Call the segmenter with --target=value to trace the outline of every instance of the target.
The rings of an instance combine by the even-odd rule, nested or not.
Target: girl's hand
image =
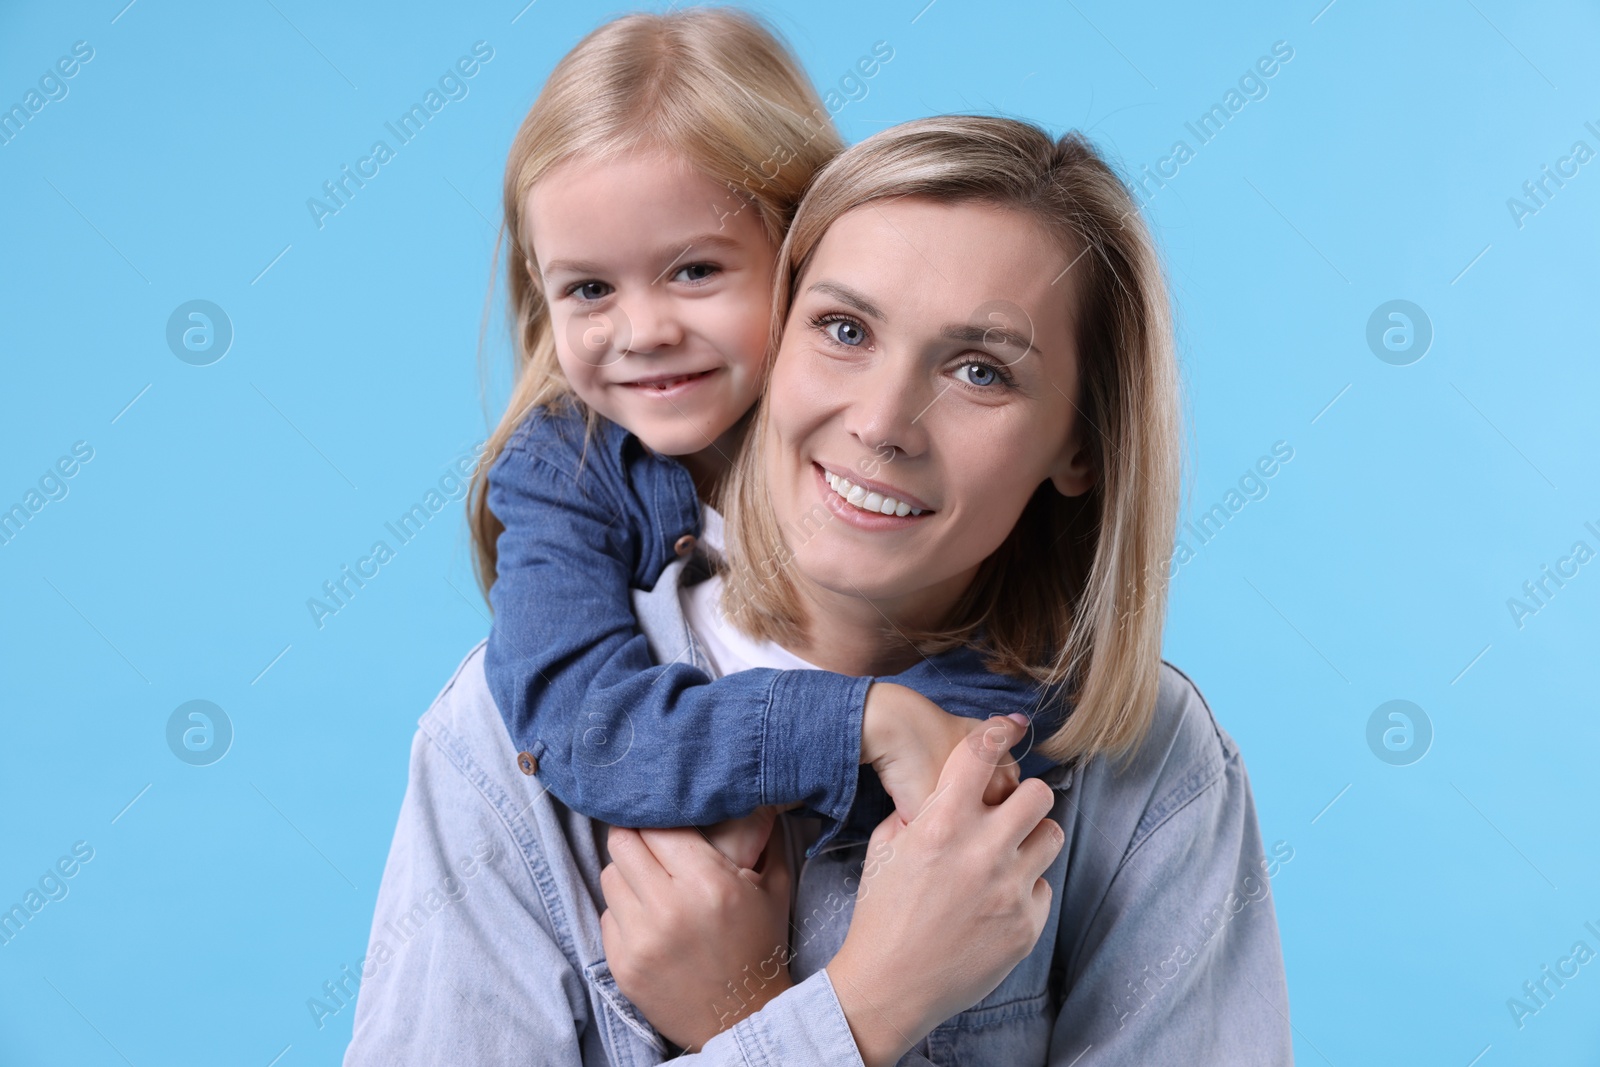
[[[914,690],[894,683],[875,682],[868,689],[862,731],[862,762],[872,764],[903,821],[912,821],[933,794],[951,754],[964,742],[1004,724],[1002,757],[994,762],[982,795],[985,804],[998,804],[1015,789],[1019,779],[1018,763],[1004,753],[1023,738],[1029,722],[1019,714],[985,721],[951,714]]]
[[[768,806],[757,809],[748,816],[728,820],[702,828],[706,840],[730,862],[734,868],[757,868],[762,854],[767,845],[778,813],[796,805],[786,807]]]
[[[608,839],[612,860],[601,873],[601,886],[607,906],[601,917],[603,945],[618,988],[663,1035],[684,1049],[696,1049],[790,987],[788,927],[791,882],[783,829],[769,835],[754,867],[738,869],[695,828],[631,830],[611,826]],[[773,812],[766,808],[765,829],[771,832]]]
[[[933,1027],[984,998],[1034,948],[1048,916],[1052,889],[1041,876],[1061,849],[1065,833],[1048,815],[1055,801],[1050,787],[1035,778],[1021,783],[1003,803],[990,807],[982,799],[997,762],[1009,759],[1008,747],[1016,739],[1014,725],[1000,718],[988,720],[989,729],[958,745],[943,768],[936,794],[920,815],[908,824],[893,814],[874,831],[846,941],[827,969],[867,1067],[892,1064]]]

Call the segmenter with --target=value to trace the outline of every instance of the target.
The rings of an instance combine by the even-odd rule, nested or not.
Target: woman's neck
[[[795,575],[794,580],[804,606],[807,623],[800,638],[780,644],[790,652],[823,669],[850,676],[895,675],[915,665],[924,658],[905,635],[914,631],[934,629],[949,613],[976,573],[976,567],[970,572],[954,576],[942,584],[893,601],[872,601],[854,592],[826,589]]]

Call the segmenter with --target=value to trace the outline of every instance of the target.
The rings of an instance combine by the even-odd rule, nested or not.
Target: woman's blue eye
[[[969,362],[958,368],[957,373],[970,372],[969,376],[963,380],[974,386],[986,387],[1001,381],[1000,370],[992,364],[981,362]]]
[[[834,320],[825,323],[823,327],[830,337],[842,344],[849,346],[858,346],[864,343],[865,337],[864,329],[857,323],[847,320]]]

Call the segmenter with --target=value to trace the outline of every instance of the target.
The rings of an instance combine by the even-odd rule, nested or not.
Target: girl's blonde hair
[[[1126,188],[1089,142],[1074,132],[1057,140],[1032,124],[1003,118],[948,116],[911,121],[879,133],[846,150],[818,175],[802,203],[780,253],[773,330],[780,329],[812,256],[828,228],[848,211],[888,198],[916,197],[948,204],[979,203],[1013,209],[1038,220],[1073,261],[1062,280],[1075,284],[1078,306],[1074,325],[1081,395],[1072,401],[1097,478],[1090,492],[1065,498],[1047,481],[1035,492],[1008,538],[983,564],[942,630],[907,635],[925,655],[966,642],[983,649],[989,668],[1060,687],[1074,709],[1063,725],[1037,748],[1055,761],[1131,752],[1147,731],[1157,697],[1169,564],[1175,534],[1181,457],[1178,385],[1168,299],[1154,244]],[[770,396],[764,398],[726,492],[729,568],[724,594],[724,613],[754,635],[782,642],[803,633],[807,618],[786,565],[791,558],[768,497],[763,456]]]
[[[496,541],[503,526],[487,506],[487,472],[521,422],[536,409],[580,403],[559,367],[547,303],[537,278],[538,266],[523,215],[528,193],[554,166],[575,158],[601,161],[632,153],[665,152],[733,191],[755,212],[775,247],[780,243],[808,182],[843,146],[827,112],[799,64],[775,33],[750,14],[723,8],[688,8],[664,14],[635,13],[610,21],[588,34],[557,64],[520,127],[509,154],[504,183],[504,224],[500,235],[507,248],[508,306],[513,335],[514,381],[511,399],[479,462],[467,501],[478,581],[486,595],[496,576]]]

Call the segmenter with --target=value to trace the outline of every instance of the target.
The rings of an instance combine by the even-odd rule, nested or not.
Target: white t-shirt
[[[762,667],[784,670],[799,669],[822,669],[772,642],[753,638],[741,632],[727,621],[720,607],[723,579],[718,575],[692,586],[680,587],[680,597],[687,623],[721,676],[747,669]],[[722,516],[710,506],[704,506],[702,544],[720,556],[725,554],[724,521]]]

